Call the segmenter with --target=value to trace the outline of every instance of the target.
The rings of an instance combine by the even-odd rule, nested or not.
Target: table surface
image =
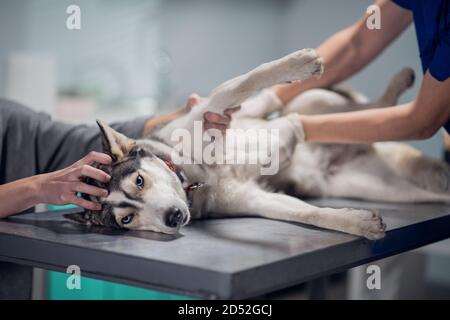
[[[435,204],[421,204],[409,205],[385,204],[333,199],[319,199],[310,202],[320,206],[366,208],[378,208],[389,228],[386,237],[376,242],[341,233],[298,224],[255,218],[212,219],[196,221],[183,229],[180,234],[172,236],[142,231],[126,231],[77,225],[63,219],[60,212],[52,212],[28,214],[0,220],[0,260],[7,261],[64,272],[69,265],[78,265],[83,275],[148,288],[206,298],[246,298],[255,297],[329,274],[412,249],[450,237],[450,206]]]

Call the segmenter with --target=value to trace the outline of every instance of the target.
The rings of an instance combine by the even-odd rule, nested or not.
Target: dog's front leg
[[[252,184],[246,184],[234,189],[228,188],[228,192],[224,204],[218,203],[216,205],[220,210],[221,214],[213,214],[219,217],[248,215],[262,217],[271,219],[295,222],[312,225],[319,227],[343,232],[356,235],[363,236],[369,239],[379,239],[384,237],[385,226],[379,214],[375,211],[344,208],[343,209],[325,208],[317,207],[306,203],[296,198],[283,194],[267,192],[259,188],[259,186]]]
[[[203,122],[203,114],[208,111],[219,113],[223,113],[227,108],[241,105],[247,99],[260,90],[277,84],[294,81],[307,79],[313,76],[320,76],[323,71],[323,61],[313,49],[303,49],[280,59],[264,64],[245,74],[230,80],[222,84],[213,90],[208,99],[199,105],[192,109],[190,113],[170,123],[160,130],[157,135],[168,143],[175,144],[170,138],[175,129],[183,129],[188,130],[191,135],[194,133],[194,122]]]
[[[303,49],[277,60],[263,64],[249,72],[245,74],[230,80],[222,84],[213,90],[208,103],[205,107],[205,111],[222,112],[227,108],[241,105],[246,100],[259,91],[277,84],[307,79],[313,76],[320,76],[323,71],[323,61],[314,49]]]

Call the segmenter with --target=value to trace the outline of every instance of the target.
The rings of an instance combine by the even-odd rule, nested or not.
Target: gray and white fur
[[[248,73],[226,82],[214,90],[211,95],[189,113],[164,126],[145,139],[135,141],[124,136],[100,122],[104,140],[104,151],[114,158],[113,167],[105,168],[112,176],[112,181],[108,186],[110,193],[108,197],[95,200],[103,204],[103,211],[72,215],[71,219],[84,223],[138,230],[149,230],[171,234],[176,233],[192,219],[249,216],[296,222],[339,231],[378,240],[384,236],[386,227],[377,211],[371,210],[315,207],[299,199],[303,196],[314,197],[346,197],[366,200],[410,203],[415,202],[441,202],[450,203],[450,168],[444,163],[427,157],[411,147],[397,143],[377,143],[369,145],[308,144],[300,143],[303,138],[298,115],[349,111],[394,105],[401,93],[411,86],[414,77],[412,71],[407,69],[396,75],[389,84],[384,95],[374,103],[369,103],[360,93],[315,89],[301,94],[279,112],[279,117],[268,119],[269,113],[262,105],[260,110],[252,110],[253,118],[245,116],[245,110],[238,113],[231,123],[231,128],[276,128],[280,130],[280,170],[276,175],[262,176],[256,165],[181,164],[176,167],[169,161],[177,141],[171,141],[171,133],[179,127],[194,132],[194,121],[201,121],[204,112],[209,111],[220,113],[229,107],[237,106],[259,91],[276,84],[305,79],[322,74],[322,60],[313,49],[305,49],[259,67]],[[199,185],[203,186],[186,190],[186,186]],[[193,157],[189,153],[182,157]]]

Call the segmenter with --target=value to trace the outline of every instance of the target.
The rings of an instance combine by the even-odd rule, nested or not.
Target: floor
[[[420,249],[404,255],[408,257],[408,264],[412,261],[424,261],[424,269],[423,282],[414,289],[400,290],[398,296],[394,299],[413,299],[436,300],[446,300],[450,299],[450,282],[441,278],[446,277],[450,277],[450,256],[437,255],[435,252],[429,253]],[[332,300],[337,300],[348,299],[349,295],[349,276],[350,272],[347,271],[330,276],[324,280],[326,284],[325,299]],[[278,291],[262,297],[263,299],[288,300],[303,300],[310,299],[311,295],[311,284],[302,284],[288,289]],[[405,269],[404,277],[411,278],[411,272]],[[436,262],[438,262],[440,268],[446,270],[436,270]],[[443,272],[448,274],[443,276]]]

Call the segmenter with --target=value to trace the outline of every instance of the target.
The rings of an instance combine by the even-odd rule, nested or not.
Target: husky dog
[[[268,119],[269,110],[241,110],[231,123],[231,128],[275,128],[279,130],[279,153],[280,171],[274,175],[261,176],[258,165],[199,164],[194,161],[175,164],[172,158],[176,143],[171,138],[171,133],[176,129],[194,130],[194,121],[202,121],[202,115],[207,111],[222,113],[226,108],[239,105],[258,91],[276,84],[305,79],[321,75],[323,68],[321,59],[313,49],[304,49],[272,62],[264,64],[248,73],[226,82],[215,89],[208,98],[185,115],[154,131],[150,137],[135,141],[115,131],[103,123],[98,122],[102,133],[104,152],[112,156],[113,166],[103,168],[113,177],[108,186],[109,196],[90,199],[102,203],[103,210],[67,215],[71,219],[86,224],[138,230],[149,230],[170,234],[175,233],[192,219],[253,216],[301,223],[361,236],[371,239],[379,239],[384,236],[386,227],[377,211],[343,208],[323,208],[304,203],[298,196],[345,197],[376,201],[407,202],[450,202],[449,184],[450,170],[446,164],[426,157],[411,147],[396,143],[379,143],[367,145],[305,144],[299,114],[334,112],[344,112],[366,108],[384,107],[395,104],[400,94],[412,84],[414,76],[411,70],[405,69],[394,77],[383,96],[377,102],[370,104],[358,93],[323,90],[309,90],[280,111],[278,117]],[[180,157],[192,159],[193,155],[178,153]]]

